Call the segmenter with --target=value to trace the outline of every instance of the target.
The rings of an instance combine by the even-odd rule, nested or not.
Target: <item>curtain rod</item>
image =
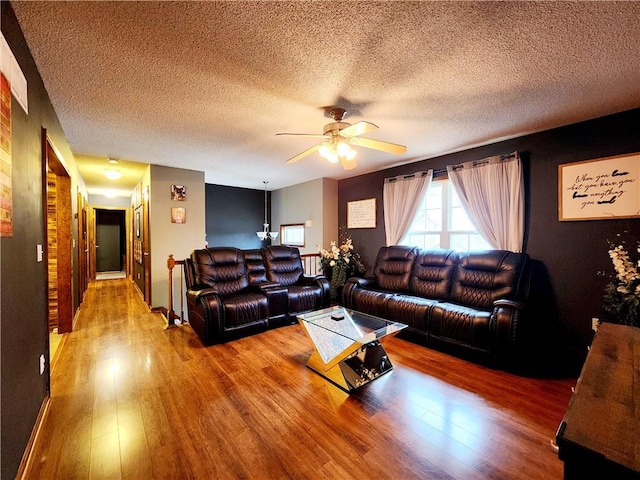
[[[392,183],[401,179],[404,180],[412,178],[414,178],[417,176],[425,176],[429,173],[428,169],[427,171],[422,171],[411,173],[412,174],[399,175],[392,177],[388,177],[384,179],[384,182]]]
[[[385,182],[392,182],[396,181],[401,178],[406,179],[412,178],[418,174],[426,175],[428,173],[425,171],[410,174],[402,175],[398,175],[393,177],[389,177],[384,179]],[[453,168],[463,168],[464,163],[471,163],[476,166],[489,162],[492,157],[486,157],[486,158],[470,162],[465,162],[458,164],[453,165]],[[433,169],[433,177],[444,174],[448,173],[447,167],[437,169]],[[499,156],[500,161],[508,159],[514,157],[518,156],[518,152],[516,151],[509,154]]]

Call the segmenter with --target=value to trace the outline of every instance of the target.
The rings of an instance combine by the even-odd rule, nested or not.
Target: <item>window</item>
[[[305,224],[291,224],[287,225],[280,225],[280,232],[281,244],[285,245],[303,247],[305,246]]]
[[[413,245],[426,249],[444,248],[460,251],[493,249],[477,231],[465,211],[454,189],[448,179],[432,181],[409,229],[401,241],[402,244]]]

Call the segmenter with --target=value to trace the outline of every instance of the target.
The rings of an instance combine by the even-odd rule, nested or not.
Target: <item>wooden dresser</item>
[[[556,435],[556,440],[559,450],[559,458],[565,462],[564,479],[640,479],[640,328],[604,323],[599,326],[563,420]]]

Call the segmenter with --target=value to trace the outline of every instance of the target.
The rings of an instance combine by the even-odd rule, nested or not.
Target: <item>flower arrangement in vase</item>
[[[366,269],[358,253],[354,251],[354,246],[350,237],[346,237],[339,246],[336,241],[331,241],[329,249],[319,248],[321,268],[324,274],[329,279],[331,300],[335,302],[339,300],[339,291],[349,277],[365,275]]]
[[[616,272],[615,279],[606,286],[604,297],[603,311],[608,322],[628,325],[640,326],[640,260],[636,262],[632,260],[628,251],[623,244],[610,247],[608,252]],[[640,253],[640,241],[636,250]]]

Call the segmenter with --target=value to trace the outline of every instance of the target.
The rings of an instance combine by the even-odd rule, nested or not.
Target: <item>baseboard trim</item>
[[[68,334],[61,334],[62,337],[58,346],[52,358],[50,358],[50,373],[49,371],[50,378],[49,382],[51,383],[51,376],[52,376],[58,360],[63,349],[67,338]]]
[[[16,479],[25,480],[29,478],[29,471],[33,460],[32,455],[44,424],[49,412],[51,400],[50,396],[48,394],[44,399],[42,404],[35,424],[24,452],[17,472]]]

